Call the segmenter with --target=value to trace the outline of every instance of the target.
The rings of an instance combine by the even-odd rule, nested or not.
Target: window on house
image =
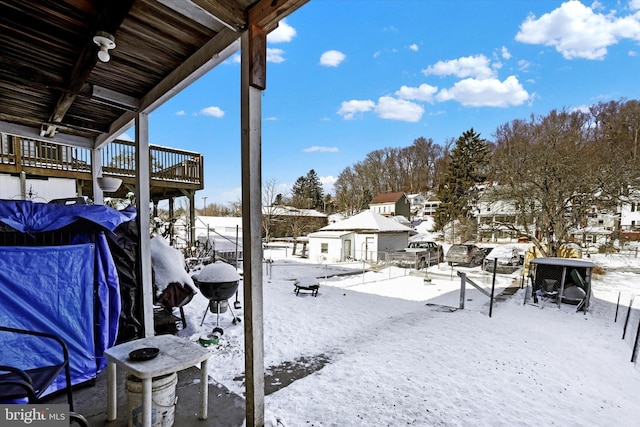
[[[321,243],[321,253],[328,253],[328,243]]]

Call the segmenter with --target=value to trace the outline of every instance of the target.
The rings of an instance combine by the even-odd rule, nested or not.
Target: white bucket
[[[174,422],[175,408],[177,401],[176,393],[177,377],[177,373],[173,373],[168,375],[157,377],[152,379],[152,421],[151,425],[154,427],[168,427],[172,426]],[[128,398],[127,410],[129,415],[129,420],[128,427],[142,427],[142,380],[131,374],[127,374],[126,379],[125,388]]]

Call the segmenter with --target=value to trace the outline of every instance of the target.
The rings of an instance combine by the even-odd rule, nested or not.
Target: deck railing
[[[0,141],[0,172],[18,172],[25,171],[36,175],[40,169],[43,175],[54,175],[58,176],[67,175],[74,176],[91,174],[92,157],[90,149],[74,147],[44,141],[27,139],[8,136]],[[158,146],[150,145],[150,160],[151,180],[197,184],[202,185],[203,161],[201,154],[193,152]],[[135,143],[130,141],[116,140],[106,145],[102,150],[102,169],[103,175],[122,177],[134,177],[136,168],[135,161],[136,148]]]

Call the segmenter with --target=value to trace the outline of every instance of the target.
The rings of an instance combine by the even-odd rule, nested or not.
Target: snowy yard
[[[640,265],[635,257],[595,256],[590,260],[610,270],[594,279],[591,312],[575,313],[575,306],[546,303],[542,307],[523,303],[523,290],[495,306],[489,319],[489,299],[468,285],[464,310],[449,310],[444,306],[459,307],[460,278],[445,263],[429,268],[430,285],[424,278],[393,267],[361,275],[362,264],[318,265],[289,256],[290,249],[266,249],[264,257],[274,261],[264,269],[264,344],[266,373],[271,383],[278,380],[273,374],[279,367],[307,365],[310,374],[266,395],[267,425],[304,426],[512,426],[517,425],[600,426],[636,426],[640,415],[640,364],[630,362],[637,325],[637,309],[625,340],[621,340],[626,308],[632,295],[640,293],[639,274],[626,272]],[[220,315],[220,325],[225,330],[219,345],[207,347],[214,354],[210,362],[210,379],[241,395],[244,391],[243,323],[232,325],[230,312]],[[178,333],[194,341],[214,328],[217,316],[209,313],[203,326],[199,326],[209,300],[199,294],[185,308],[189,326]],[[295,295],[293,280],[315,277],[320,285],[319,296]],[[490,291],[493,276],[478,268],[464,269],[474,281]],[[519,274],[497,276],[496,294],[514,281],[521,284]],[[615,323],[615,306],[619,294],[622,306]]]

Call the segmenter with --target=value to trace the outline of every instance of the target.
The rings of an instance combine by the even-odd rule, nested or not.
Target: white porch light
[[[110,58],[109,50],[116,47],[114,36],[106,32],[98,31],[93,38],[94,43],[100,47],[98,54],[98,58],[103,62],[109,62]]]

